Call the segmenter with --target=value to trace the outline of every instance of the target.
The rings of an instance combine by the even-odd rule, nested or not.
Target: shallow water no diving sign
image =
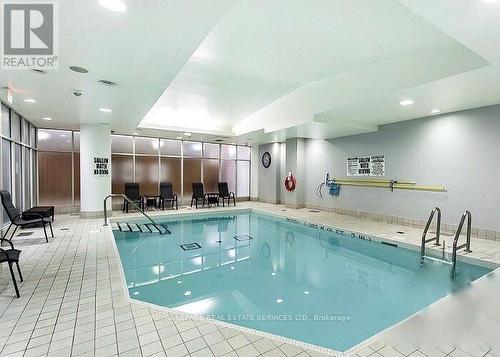
[[[109,172],[108,163],[109,165],[109,159],[107,158],[103,158],[95,157],[93,163],[93,168],[94,176],[108,176]]]

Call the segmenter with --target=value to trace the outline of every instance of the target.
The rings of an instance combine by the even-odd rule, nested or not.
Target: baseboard
[[[259,202],[271,204],[280,204],[281,202],[280,200],[272,199],[258,198],[257,201]]]
[[[103,218],[104,216],[104,211],[102,210],[100,211],[80,211],[80,218],[83,219],[90,219]],[[111,214],[111,211],[108,211],[108,218]]]

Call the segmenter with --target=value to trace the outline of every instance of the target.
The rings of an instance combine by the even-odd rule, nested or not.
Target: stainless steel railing
[[[104,200],[104,226],[108,226],[107,213],[107,202],[108,198],[113,197],[121,197],[129,203],[130,203],[149,220],[152,224],[160,233],[161,235],[162,231],[159,227],[159,224],[156,222],[138,206],[128,197],[124,194],[109,194]],[[165,230],[165,233],[171,233],[165,227],[161,227]]]
[[[439,238],[440,240],[441,218],[441,211],[439,207],[435,207],[431,212],[424,230],[422,235],[421,250],[421,264],[425,263],[424,262],[425,252],[425,245],[430,242],[435,241],[435,246],[439,246],[440,245]],[[432,238],[426,239],[426,236],[431,225],[435,214],[437,211],[437,219],[436,236]]]
[[[457,258],[457,250],[464,248],[466,252],[473,252],[470,250],[471,234],[471,226],[472,216],[470,211],[465,211],[462,216],[457,230],[454,239],[453,243],[452,262],[452,277],[456,276],[455,275]],[[462,231],[464,223],[466,218],[467,218],[466,242],[458,246],[458,240]]]

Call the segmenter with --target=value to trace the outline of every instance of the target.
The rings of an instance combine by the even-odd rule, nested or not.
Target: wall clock
[[[271,156],[269,152],[265,152],[262,157],[262,165],[266,168],[268,168],[271,164]]]

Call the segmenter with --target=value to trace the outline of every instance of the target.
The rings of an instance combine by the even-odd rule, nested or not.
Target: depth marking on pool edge
[[[334,229],[313,223],[307,222],[305,221],[304,220],[302,224],[299,220],[290,218],[285,218],[286,221],[292,223],[307,226],[307,227],[321,230],[325,230],[329,232],[335,232],[335,233],[346,237],[359,239],[371,242],[372,241],[377,241],[375,238],[375,240],[370,237],[370,236],[358,233],[350,232],[339,229]]]

